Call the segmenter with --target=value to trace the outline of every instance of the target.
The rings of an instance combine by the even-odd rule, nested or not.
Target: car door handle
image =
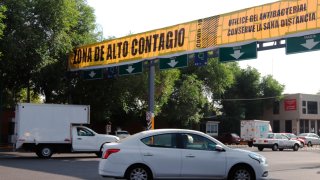
[[[187,158],[194,158],[196,156],[192,155],[186,155]]]
[[[78,140],[82,140],[82,138],[77,138]]]
[[[144,156],[153,156],[153,154],[149,153],[145,153]]]

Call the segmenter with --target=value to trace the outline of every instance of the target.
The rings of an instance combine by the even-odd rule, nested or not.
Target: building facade
[[[269,120],[272,127],[273,132],[289,132],[297,134],[310,132],[315,133],[319,135],[320,133],[320,111],[319,107],[320,99],[320,95],[300,94],[286,94],[283,99],[274,103],[272,108],[266,109],[265,110],[263,115],[263,119]]]

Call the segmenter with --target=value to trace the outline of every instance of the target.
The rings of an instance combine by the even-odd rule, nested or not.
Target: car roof
[[[151,135],[166,133],[188,133],[205,134],[203,133],[198,131],[187,129],[173,129],[168,128],[164,129],[159,129],[149,130],[141,132],[141,134],[148,136]]]
[[[141,139],[150,136],[159,134],[168,133],[190,133],[197,134],[209,137],[212,137],[202,132],[188,129],[155,129],[153,130],[148,130],[137,133],[130,136],[122,140],[123,143],[129,143],[138,139]]]

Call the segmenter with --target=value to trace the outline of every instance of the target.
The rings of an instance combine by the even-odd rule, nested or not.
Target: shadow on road
[[[79,153],[79,156],[65,154],[61,155],[53,155],[51,159],[40,159],[32,153],[16,153],[12,153],[0,152],[0,165],[6,168],[10,168],[28,170],[36,172],[41,172],[51,174],[55,174],[65,176],[72,177],[76,179],[93,179],[91,180],[100,179],[104,179],[98,173],[98,169],[99,159],[93,154],[84,155]]]

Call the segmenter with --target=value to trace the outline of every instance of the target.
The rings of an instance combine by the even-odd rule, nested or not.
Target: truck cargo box
[[[90,106],[86,105],[73,105],[51,104],[41,104],[23,103],[19,103],[16,108],[16,119],[15,117],[16,125],[16,136],[17,140],[28,142],[51,142],[70,143],[71,139],[70,129],[72,124],[90,124]]]

